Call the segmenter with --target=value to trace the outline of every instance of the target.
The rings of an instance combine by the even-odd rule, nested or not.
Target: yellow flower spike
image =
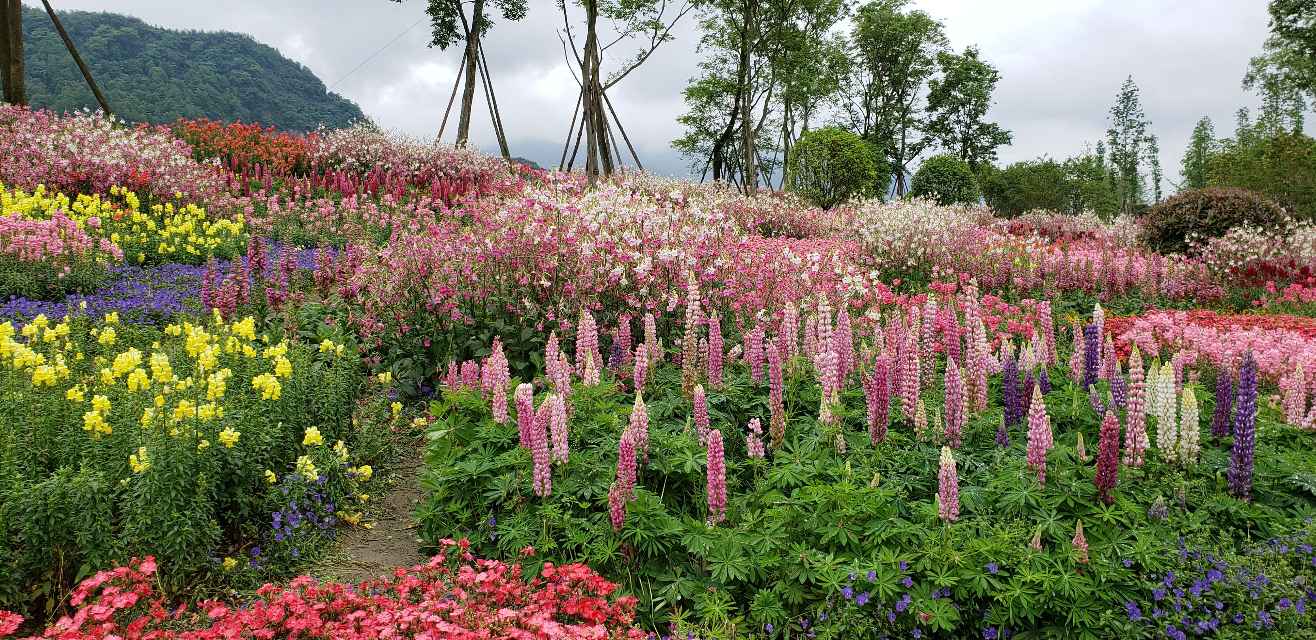
[[[150,407],[144,409],[140,422],[143,429],[148,428],[155,419],[156,413],[154,409]]]
[[[330,353],[334,352],[335,348],[335,344],[329,339],[325,339],[320,343],[319,350],[321,354]]]
[[[207,449],[210,447],[210,443],[208,439],[203,439],[197,444],[197,449],[199,452]]]
[[[91,435],[93,439],[99,439],[100,436],[112,434],[112,429],[99,412],[92,410],[84,413],[84,423],[83,428]]]
[[[391,403],[391,412],[393,417],[397,418],[400,413],[402,409],[402,405],[399,401],[395,401]]]
[[[293,371],[291,363],[286,357],[280,355],[275,360],[274,374],[278,377],[287,379],[291,377]]]
[[[303,442],[303,446],[316,446],[324,444],[323,436],[317,427],[310,427],[305,430]]]
[[[114,312],[107,313],[104,317],[104,324],[110,325],[114,325],[119,324],[120,318],[118,312],[114,310]]]
[[[35,368],[32,374],[32,383],[34,387],[39,387],[43,385],[48,386],[54,386],[56,382],[56,373],[54,368],[48,365],[42,365]]]
[[[241,433],[232,429],[231,427],[227,427],[218,434],[218,439],[221,444],[227,448],[232,448],[239,440]]]
[[[222,562],[222,565],[225,571],[232,571],[236,568],[238,564],[237,560],[231,557],[225,557]]]
[[[112,327],[105,327],[100,333],[98,340],[99,343],[104,346],[108,346],[113,345],[116,341],[117,335],[115,331]]]
[[[357,476],[358,480],[363,481],[369,481],[373,476],[373,468],[369,465],[362,465],[352,470]]]
[[[130,373],[127,379],[127,385],[130,392],[136,392],[142,390],[148,390],[150,386],[150,380],[143,369],[137,368]]]
[[[298,458],[295,465],[296,472],[304,478],[308,480],[313,480],[318,478],[319,474],[318,470],[308,456],[303,455]]]
[[[65,395],[66,399],[72,402],[80,403],[85,401],[85,392],[80,387],[76,386],[68,389]]]
[[[264,476],[267,483],[272,485],[278,482],[278,478],[276,474],[271,470],[267,469],[264,473]]]
[[[382,384],[386,385],[392,383],[392,375],[391,371],[385,371],[380,373],[376,376],[378,381]]]
[[[334,452],[342,462],[347,462],[349,455],[348,449],[342,440],[338,440],[333,447]]]
[[[108,414],[112,407],[111,401],[104,395],[97,394],[93,396],[92,403],[93,410],[102,414]]]
[[[130,467],[134,473],[140,474],[149,469],[151,465],[147,453],[146,447],[139,447],[135,454],[130,455],[129,459]]]

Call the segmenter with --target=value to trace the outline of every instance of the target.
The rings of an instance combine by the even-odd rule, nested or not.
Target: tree
[[[1103,218],[1110,218],[1119,211],[1119,199],[1105,159],[1104,144],[1098,143],[1095,151],[1069,158],[1062,164],[1066,178],[1066,188],[1070,199],[1068,211],[1074,214],[1091,211]]]
[[[686,134],[672,145],[692,159],[692,167],[706,177],[711,169],[713,180],[732,180],[748,193],[756,189],[760,179],[769,180],[794,141],[801,120],[806,130],[808,120],[818,103],[838,90],[845,59],[841,45],[826,34],[845,12],[842,0],[713,0],[701,6],[701,51],[709,54],[700,64],[700,75],[692,79],[684,94],[689,111],[678,119],[686,128]]]
[[[481,37],[494,24],[486,11],[486,2],[491,1],[506,21],[518,21],[527,15],[527,0],[473,0],[470,17],[466,13],[463,0],[428,0],[426,10],[431,22],[431,46],[445,50],[459,41],[465,41],[462,70],[458,75],[457,82],[464,81],[456,138],[458,146],[468,142],[477,75],[481,76],[496,134],[504,157],[510,157],[497,108],[481,47]],[[446,126],[447,115],[445,111],[444,122]],[[404,0],[390,0],[399,3]]]
[[[585,168],[591,184],[601,175],[611,175],[621,162],[611,123],[616,123],[638,166],[639,158],[625,133],[606,93],[644,63],[660,45],[671,40],[673,28],[694,6],[684,0],[678,8],[669,0],[576,0],[576,5],[583,9],[584,42],[578,46],[566,0],[557,0],[564,24],[563,43],[578,70],[576,80],[581,89],[578,104],[566,142],[571,146],[571,138],[575,133],[578,149],[581,136],[585,137]],[[636,37],[647,38],[646,42],[616,70],[606,76],[602,73],[603,55],[611,48]],[[599,21],[601,17],[613,23],[617,36],[605,45],[599,37]],[[576,128],[575,115],[580,115],[580,127]]]
[[[1140,103],[1138,88],[1130,75],[1125,81],[1110,112],[1111,125],[1107,132],[1109,163],[1108,171],[1117,200],[1119,213],[1131,214],[1146,203],[1148,181],[1144,174],[1144,165],[1150,170],[1153,196],[1158,201],[1160,197],[1160,172],[1157,140],[1148,131],[1150,123],[1146,118]]]
[[[845,108],[853,130],[885,152],[890,161],[897,195],[907,192],[906,176],[910,164],[935,141],[925,133],[920,105],[926,82],[937,70],[937,54],[948,47],[942,24],[923,11],[907,9],[909,0],[873,0],[858,9],[851,38],[854,62]]]
[[[1316,0],[1271,0],[1269,7],[1271,33],[1264,44],[1262,55],[1253,58],[1243,82],[1244,88],[1259,90],[1268,105],[1268,109],[1285,112],[1296,124],[1292,131],[1301,131],[1301,116],[1309,102],[1316,98]]]
[[[1216,144],[1213,124],[1209,117],[1203,117],[1198,122],[1193,131],[1186,151],[1181,164],[1181,174],[1183,178],[1182,189],[1199,189],[1204,188],[1208,185],[1207,165],[1208,159],[1215,148]]]
[[[983,121],[991,105],[991,97],[1000,76],[996,68],[980,59],[977,47],[968,47],[962,55],[943,51],[937,54],[937,62],[942,77],[930,79],[926,110],[929,118],[926,127],[928,132],[944,149],[955,154],[975,169],[996,159],[996,148],[1009,144],[1012,140],[1012,134],[996,123]]]

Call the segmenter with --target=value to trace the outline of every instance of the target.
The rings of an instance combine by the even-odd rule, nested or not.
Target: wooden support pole
[[[506,160],[510,160],[510,152],[495,93],[485,56],[481,47],[478,51],[480,70],[493,125],[502,156]]]
[[[577,118],[579,114],[583,97],[583,90],[578,96],[578,98],[575,109],[573,111],[573,115],[565,141],[559,165],[559,170],[566,170],[566,165],[567,153],[571,145],[572,133],[575,131]]]
[[[465,65],[459,65],[457,74],[454,81],[454,85],[442,120],[437,139],[441,142],[452,107],[454,103],[456,94],[461,82],[465,69]]]
[[[53,8],[48,0],[41,0],[53,24],[100,106],[101,110],[107,115],[111,115],[112,111],[104,95],[96,83],[89,69],[78,52],[73,41],[65,29]]]
[[[638,169],[642,171],[644,170],[641,162],[638,157],[638,155],[617,115],[609,98],[606,93],[603,93],[604,100],[609,112],[611,113],[613,121],[616,123]]]

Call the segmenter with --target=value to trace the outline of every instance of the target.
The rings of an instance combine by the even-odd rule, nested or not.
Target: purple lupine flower
[[[1096,324],[1089,324],[1083,328],[1084,346],[1084,372],[1083,383],[1084,387],[1089,387],[1095,384],[1098,379],[1099,366],[1101,358],[1101,343],[1099,328]]]
[[[1037,378],[1037,382],[1040,389],[1043,394],[1051,393],[1052,387],[1046,367],[1042,367],[1039,372]]]
[[[1007,426],[1012,426],[1022,421],[1023,413],[1022,393],[1019,387],[1019,373],[1016,359],[1012,355],[1006,357],[1002,365],[1002,394],[1003,408]]]
[[[996,446],[1005,447],[1009,447],[1010,443],[1008,432],[1005,425],[1005,420],[1003,416],[1001,423],[998,426],[995,439]]]
[[[1031,406],[1032,400],[1032,396],[1037,385],[1032,373],[1028,372],[1024,377],[1024,381],[1021,390],[1022,393],[1019,407],[1021,415],[1027,408]]]
[[[1211,430],[1213,438],[1223,438],[1231,435],[1232,427],[1233,383],[1232,374],[1222,370],[1217,377],[1215,398],[1216,402],[1212,420],[1212,426]]]
[[[1234,438],[1228,475],[1230,491],[1234,496],[1244,500],[1250,499],[1256,436],[1256,422],[1258,383],[1256,362],[1250,351],[1244,357],[1239,373],[1237,393],[1237,405],[1234,421]]]
[[[1128,383],[1124,376],[1118,373],[1111,378],[1110,385],[1112,397],[1115,406],[1121,409],[1125,408],[1127,403]]]

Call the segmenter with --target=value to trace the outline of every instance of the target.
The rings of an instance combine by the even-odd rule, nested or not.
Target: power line
[[[427,16],[423,16],[414,22],[406,29],[398,34],[379,49],[370,55],[328,87],[331,90],[363,67],[399,40],[413,29],[424,20]]]

